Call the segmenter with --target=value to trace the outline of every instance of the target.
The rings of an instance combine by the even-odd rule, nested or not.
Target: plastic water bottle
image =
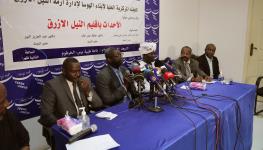
[[[222,71],[220,71],[220,74],[218,76],[218,80],[220,81],[224,81],[224,77],[222,73]]]
[[[86,114],[85,107],[81,107],[80,110],[82,110],[81,115],[82,126],[82,130],[84,130],[90,127],[90,119],[88,115]]]

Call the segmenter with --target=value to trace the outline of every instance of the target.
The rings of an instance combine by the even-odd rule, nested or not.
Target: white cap
[[[144,54],[148,54],[155,51],[156,49],[156,43],[150,42],[143,42],[145,43],[141,43],[140,46],[139,50],[142,55]]]

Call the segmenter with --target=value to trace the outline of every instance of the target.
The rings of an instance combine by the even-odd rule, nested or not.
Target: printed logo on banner
[[[153,18],[152,22],[156,22],[157,25],[159,21],[159,10],[155,10],[153,11],[152,12],[152,20]]]
[[[33,117],[39,115],[39,108],[35,102],[35,98],[32,96],[24,98],[21,99],[18,99],[14,100],[18,115],[20,119],[25,119],[31,117]]]
[[[12,111],[16,111],[14,106],[15,106],[13,101],[9,101],[9,107],[8,105],[7,109]]]
[[[148,37],[150,36],[150,32],[149,32],[151,28],[151,25],[147,25],[146,27],[145,25],[145,36]]]
[[[94,66],[92,62],[87,62],[89,63],[81,63],[81,67],[82,75],[89,78],[95,75],[91,74],[96,71],[93,69],[93,65]]]
[[[94,65],[93,64],[92,62],[85,62],[81,63],[81,69],[84,70],[88,71],[88,70],[92,69]]]
[[[15,113],[16,114],[18,114],[15,104],[12,99],[8,99],[9,101],[9,106],[7,108],[8,110]]]
[[[60,65],[56,65],[58,66],[52,66],[50,67],[50,71],[52,75],[53,76],[57,76],[61,74],[62,72],[61,68],[62,70],[62,66]]]
[[[15,90],[19,90],[19,89],[23,91],[23,92],[27,92],[30,82],[32,74],[30,70],[28,69],[26,70],[17,71],[13,74],[13,78],[15,85],[16,83],[17,89]],[[24,95],[23,93],[21,96]]]
[[[39,98],[35,98],[35,103],[38,107],[40,110],[41,99]]]
[[[94,67],[97,74],[106,64],[105,61],[95,61],[94,63]]]
[[[30,91],[34,93],[31,94],[35,97],[39,97],[37,96],[41,95],[42,91],[42,87],[45,83],[47,81],[53,78],[52,77],[52,76],[48,68],[49,67],[42,67],[44,68],[40,68],[34,69],[33,78],[31,81],[31,86]]]
[[[145,24],[147,24],[150,20],[150,16],[151,10],[149,8],[149,10],[145,12]]]
[[[3,74],[0,74],[0,79],[1,83],[5,84],[7,82],[12,79],[12,74],[9,72],[3,72]]]

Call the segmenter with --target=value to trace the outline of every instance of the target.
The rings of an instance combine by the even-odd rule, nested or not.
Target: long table
[[[160,101],[160,106],[165,110],[158,113],[150,112],[146,109],[128,109],[127,103],[123,103],[119,105],[106,109],[106,110],[117,114],[118,116],[112,120],[100,119],[91,114],[91,123],[95,123],[98,127],[98,131],[88,136],[86,138],[98,135],[109,134],[121,145],[115,150],[157,150],[168,149],[179,150],[183,149],[188,150],[210,150],[214,149],[231,150],[229,149],[246,150],[251,149],[252,143],[253,117],[254,100],[256,93],[256,87],[252,85],[237,83],[230,85],[226,85],[219,82],[212,84],[207,84],[207,90],[203,91],[195,90],[184,90],[178,87],[176,90],[176,95],[171,103]],[[66,150],[65,145],[70,136],[64,132],[56,124],[52,128],[57,150]]]

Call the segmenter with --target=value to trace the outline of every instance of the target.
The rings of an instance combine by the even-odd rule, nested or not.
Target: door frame
[[[248,63],[250,58],[250,45],[252,41],[251,42],[252,36],[252,29],[253,13],[253,8],[254,0],[249,0],[248,11],[248,19],[247,26],[246,41],[245,45],[246,51],[245,49],[245,54],[243,69],[243,81],[246,83],[248,83],[247,79],[248,71],[247,73],[249,65]],[[255,85],[255,82],[254,83]]]

